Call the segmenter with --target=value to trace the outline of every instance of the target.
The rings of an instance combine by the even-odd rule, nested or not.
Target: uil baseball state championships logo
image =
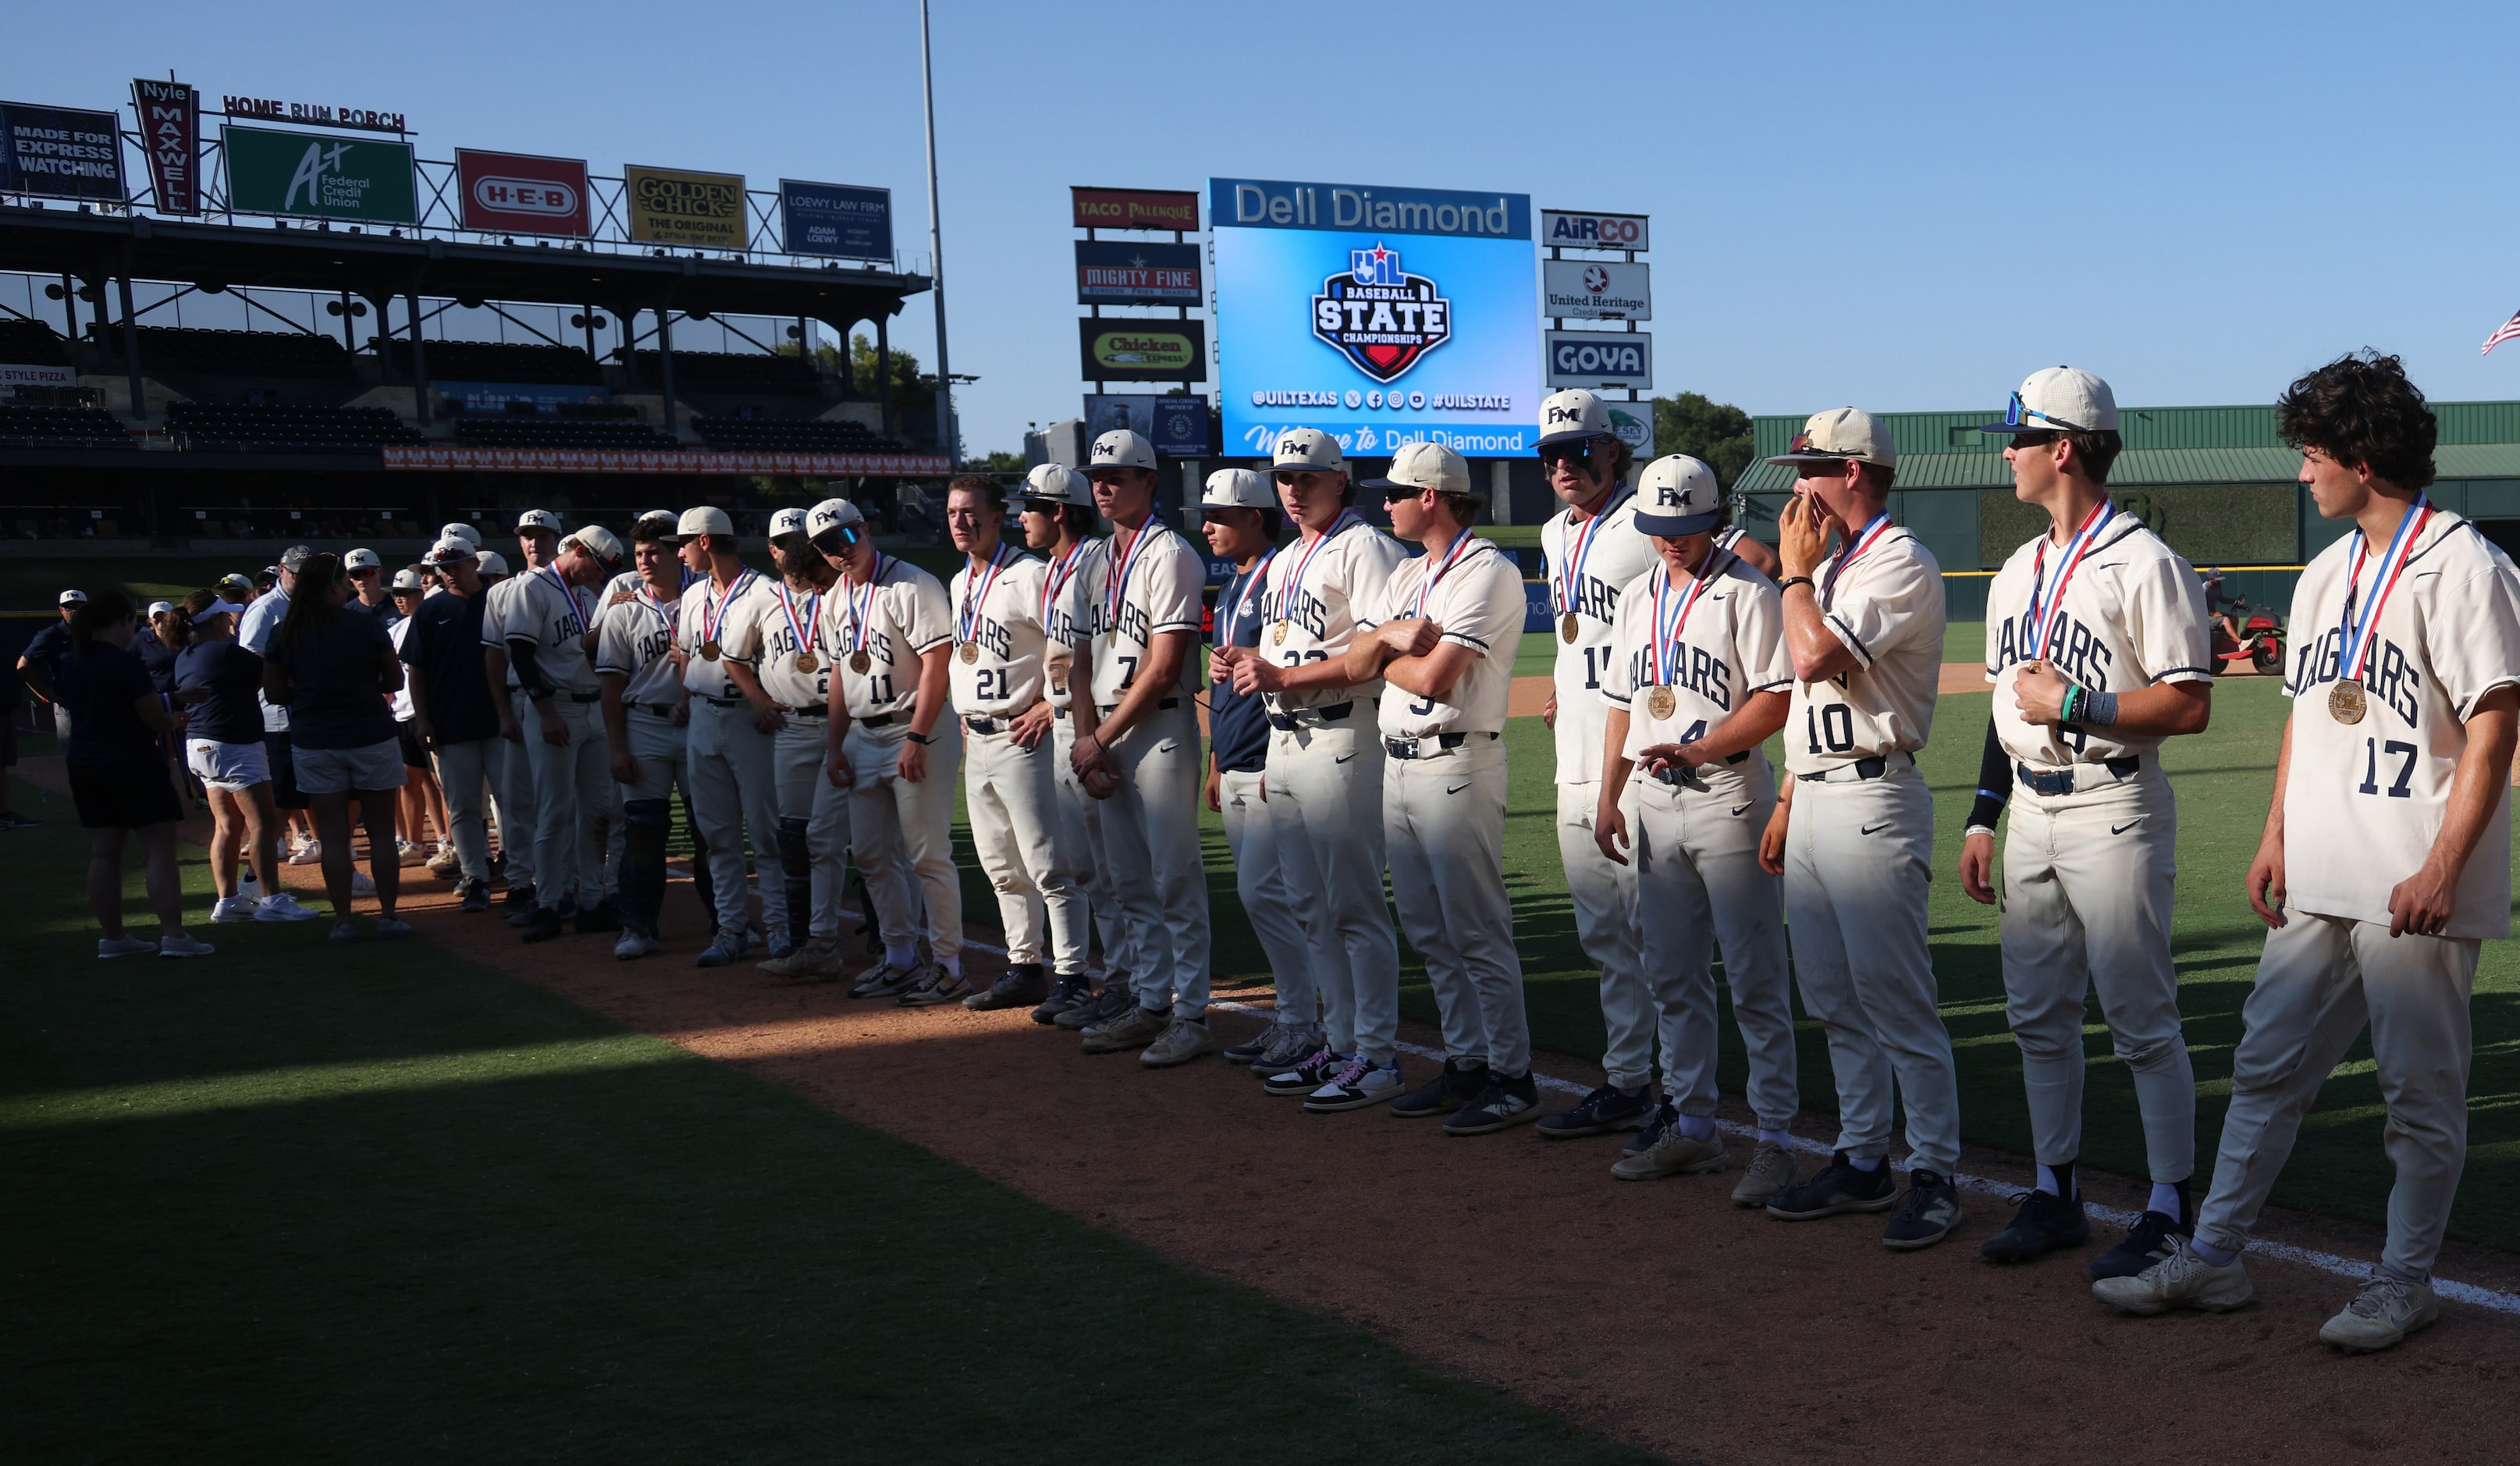
[[[1451,302],[1442,297],[1434,280],[1402,271],[1399,253],[1378,243],[1371,249],[1351,251],[1351,267],[1326,278],[1321,292],[1312,298],[1314,336],[1344,355],[1359,369],[1377,382],[1388,383],[1407,373],[1428,352],[1444,344],[1451,337]]]

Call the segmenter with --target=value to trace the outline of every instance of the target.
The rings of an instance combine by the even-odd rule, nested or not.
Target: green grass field
[[[14,1403],[0,1418],[0,1449],[18,1461],[58,1460],[1262,1460],[1300,1423],[1307,1461],[1456,1460],[1497,1451],[1549,1462],[1651,1460],[1428,1366],[1376,1340],[1178,1266],[935,1157],[422,942],[364,946],[351,964],[323,942],[322,925],[205,929],[223,947],[209,962],[94,961],[93,928],[69,880],[85,848],[64,805],[21,785],[16,801],[50,822],[0,841],[0,866],[16,889],[9,982],[0,990],[0,1165],[11,1178],[0,1354]],[[187,885],[205,903],[206,872],[191,851]]]

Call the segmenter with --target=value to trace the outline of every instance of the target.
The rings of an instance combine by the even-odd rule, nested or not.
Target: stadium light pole
[[[934,296],[937,375],[940,408],[939,425],[951,471],[960,472],[959,438],[952,397],[952,379],[948,357],[946,308],[942,280],[941,228],[935,136],[932,69],[927,0],[921,0],[922,55],[931,237],[931,290]]]

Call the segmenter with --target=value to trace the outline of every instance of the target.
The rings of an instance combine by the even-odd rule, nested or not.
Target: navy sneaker
[[[1883,1246],[1895,1251],[1918,1250],[1941,1242],[1964,1217],[1956,1187],[1946,1176],[1920,1168],[1910,1172],[1910,1186],[1898,1210],[1882,1233]]]
[[[1485,1083],[1474,1100],[1446,1119],[1443,1129],[1447,1135],[1469,1136],[1496,1132],[1537,1118],[1540,1103],[1534,1078],[1527,1073],[1509,1077],[1490,1072],[1484,1073]]]
[[[1425,1083],[1390,1101],[1387,1107],[1392,1115],[1402,1118],[1426,1118],[1454,1113],[1476,1101],[1489,1079],[1485,1067],[1464,1068],[1460,1060],[1447,1057],[1439,1075]]]
[[[1030,1016],[1034,1023],[1045,1026],[1054,1026],[1058,1017],[1090,1000],[1092,996],[1091,979],[1082,973],[1058,976],[1046,999],[1033,1009]]]
[[[1868,1171],[1856,1167],[1844,1152],[1836,1152],[1830,1164],[1809,1178],[1779,1192],[1768,1204],[1769,1214],[1781,1220],[1813,1219],[1849,1212],[1882,1212],[1898,1204],[1900,1196],[1886,1161]]]
[[[2136,1276],[2171,1256],[2176,1239],[2192,1236],[2192,1227],[2159,1212],[2147,1210],[2117,1245],[2088,1264],[2090,1275],[2095,1280]]]
[[[1607,1083],[1591,1092],[1572,1109],[1546,1116],[1538,1122],[1539,1134],[1552,1138],[1574,1138],[1646,1127],[1656,1111],[1649,1084],[1631,1094]]]
[[[536,943],[555,939],[563,935],[563,923],[559,913],[547,907],[537,907],[530,914],[522,930],[522,940],[527,943]]]
[[[487,883],[483,881],[469,881],[461,889],[460,910],[467,913],[486,912],[490,907],[491,903]]]
[[[2084,1245],[2090,1240],[2091,1228],[2081,1203],[2036,1189],[2012,1198],[2018,1209],[2010,1224],[1981,1245],[1982,1256],[1991,1260],[2002,1262],[2025,1262],[2051,1251]]]

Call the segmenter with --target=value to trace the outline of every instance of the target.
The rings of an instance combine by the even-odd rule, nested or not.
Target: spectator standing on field
[[[193,939],[183,925],[181,880],[174,848],[174,824],[182,815],[158,736],[179,726],[167,699],[151,687],[146,669],[130,648],[136,631],[129,601],[114,590],[82,601],[69,623],[69,653],[61,660],[54,684],[57,706],[68,711],[71,734],[65,754],[71,793],[82,826],[92,832],[87,893],[102,930],[97,951],[101,960],[157,951],[163,958],[209,955],[212,945]],[[122,921],[124,848],[136,832],[146,853],[146,887],[162,931],[157,943],[126,935]]]

